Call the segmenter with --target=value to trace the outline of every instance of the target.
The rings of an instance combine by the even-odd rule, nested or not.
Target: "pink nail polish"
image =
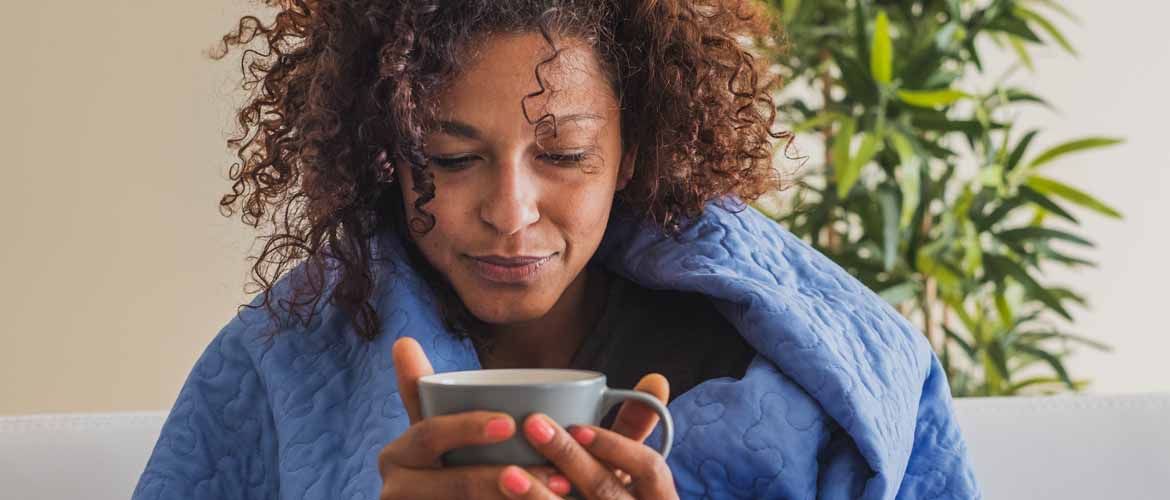
[[[512,427],[507,418],[502,417],[498,417],[490,420],[485,427],[485,434],[490,438],[495,438],[500,439],[509,437],[512,432]]]
[[[578,426],[574,426],[569,431],[573,438],[581,444],[587,446],[592,443],[595,437],[595,433],[593,430],[586,427]]]
[[[549,478],[548,484],[550,490],[559,495],[567,495],[571,490],[571,486],[568,480],[564,476],[558,475],[554,475]]]
[[[520,494],[527,492],[530,486],[530,482],[518,469],[510,468],[504,474],[503,483],[506,488],[513,493]]]
[[[537,444],[544,444],[550,442],[554,435],[554,430],[543,416],[538,416],[527,419],[526,429],[530,438]]]

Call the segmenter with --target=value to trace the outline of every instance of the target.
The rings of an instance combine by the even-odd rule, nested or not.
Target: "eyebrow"
[[[440,120],[436,122],[437,127],[437,131],[474,140],[481,140],[482,135],[478,129],[471,125],[457,120]],[[596,120],[602,120],[603,117],[590,113],[576,113],[563,116],[556,116],[557,125],[575,121]]]

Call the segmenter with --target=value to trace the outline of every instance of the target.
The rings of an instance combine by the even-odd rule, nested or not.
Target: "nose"
[[[496,175],[490,183],[480,206],[480,218],[498,233],[506,236],[515,234],[539,220],[540,216],[538,208],[539,186],[523,159],[516,158],[511,160],[501,160],[494,171]]]

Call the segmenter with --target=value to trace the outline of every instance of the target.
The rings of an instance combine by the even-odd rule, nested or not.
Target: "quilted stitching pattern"
[[[713,203],[698,221],[676,238],[666,238],[628,218],[619,206],[598,255],[611,269],[646,287],[698,292],[709,296],[759,353],[742,379],[711,379],[678,396],[670,405],[676,427],[674,449],[668,461],[683,498],[766,498],[965,499],[981,497],[953,411],[944,373],[923,337],[891,308],[835,264],[754,210],[730,211]],[[328,305],[304,332],[289,327],[270,344],[259,339],[268,317],[264,310],[246,310],[226,325],[201,355],[181,391],[132,498],[377,499],[382,484],[376,465],[377,452],[407,428],[409,421],[398,397],[389,346],[405,334],[420,340],[437,372],[481,367],[469,341],[459,341],[444,331],[428,290],[405,264],[398,264],[381,275],[395,284],[380,288],[377,306],[383,321],[381,336],[368,344],[352,334],[342,312]],[[399,263],[404,262],[397,242],[385,235],[375,250]],[[280,280],[274,292],[281,297],[298,274]],[[654,443],[662,437],[660,425],[647,441]]]

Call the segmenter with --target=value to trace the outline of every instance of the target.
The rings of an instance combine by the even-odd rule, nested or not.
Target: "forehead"
[[[479,39],[465,51],[463,67],[437,96],[439,116],[468,118],[505,115],[512,119],[524,120],[520,105],[522,100],[531,120],[535,120],[544,114],[588,113],[607,117],[617,111],[617,102],[592,48],[572,39],[553,39],[561,51],[550,61],[555,52],[539,33],[493,34]]]

